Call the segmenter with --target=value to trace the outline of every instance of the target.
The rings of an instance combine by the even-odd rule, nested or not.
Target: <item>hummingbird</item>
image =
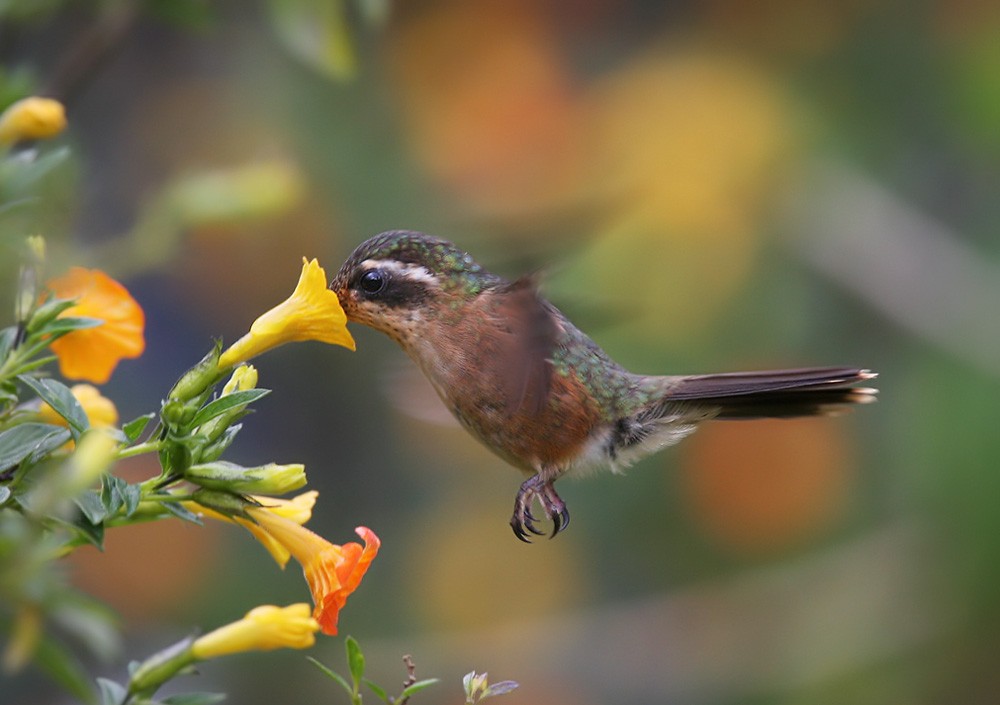
[[[601,348],[540,294],[534,276],[510,281],[488,271],[463,250],[447,240],[414,231],[397,230],[380,233],[357,246],[329,285],[339,298],[349,320],[372,327],[393,339],[415,362],[458,422],[485,446],[527,476],[517,492],[510,524],[516,538],[526,542],[546,534],[534,512],[537,503],[555,536],[568,526],[570,515],[554,484],[559,478],[600,468],[619,473],[636,461],[684,438],[706,421],[827,415],[876,400],[877,390],[861,385],[877,375],[869,370],[852,367],[821,367],[691,375],[648,375],[632,373],[611,359]]]

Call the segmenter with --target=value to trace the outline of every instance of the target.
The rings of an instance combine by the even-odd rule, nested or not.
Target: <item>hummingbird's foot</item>
[[[554,479],[548,478],[539,473],[526,480],[521,486],[516,497],[514,511],[510,524],[516,537],[527,543],[531,543],[530,534],[541,536],[546,533],[536,527],[537,518],[531,512],[531,503],[537,499],[547,519],[552,520],[553,528],[550,538],[554,537],[568,526],[570,516],[565,504],[554,489]]]

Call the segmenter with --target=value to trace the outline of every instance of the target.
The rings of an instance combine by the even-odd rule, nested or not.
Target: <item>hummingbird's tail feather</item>
[[[667,399],[693,401],[706,406],[720,408],[717,419],[785,418],[833,414],[844,411],[852,405],[869,403],[876,400],[877,389],[857,386],[878,376],[869,370],[845,367],[824,367],[717,374],[680,377],[670,392]]]

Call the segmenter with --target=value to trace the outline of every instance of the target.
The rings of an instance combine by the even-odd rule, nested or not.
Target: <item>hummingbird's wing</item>
[[[529,275],[504,285],[497,292],[497,312],[508,332],[501,344],[501,353],[497,360],[504,382],[507,413],[540,414],[547,404],[552,380],[552,356],[559,329],[557,320],[552,309],[539,294],[536,275]]]

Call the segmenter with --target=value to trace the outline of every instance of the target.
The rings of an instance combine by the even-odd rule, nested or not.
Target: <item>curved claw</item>
[[[531,543],[531,539],[529,533],[539,536],[544,536],[545,532],[537,528],[535,524],[537,520],[530,511],[528,504],[535,495],[526,493],[523,503],[520,495],[516,504],[514,513],[511,519],[510,524],[515,535],[518,539],[526,543]]]
[[[565,529],[569,525],[570,517],[569,513],[564,504],[563,503],[561,509],[552,514],[551,518],[553,522],[553,530],[549,537],[550,539],[555,538],[556,535]]]
[[[525,515],[523,523],[525,528],[532,533],[539,536],[545,536],[545,531],[538,529],[535,525],[536,519],[530,511],[530,509],[526,508]]]
[[[553,538],[569,525],[570,516],[565,504],[553,487],[553,480],[545,477],[540,473],[523,482],[516,498],[514,512],[510,521],[510,525],[516,537],[526,543],[532,543],[529,534],[542,536],[546,533],[536,527],[537,520],[530,510],[531,503],[537,498],[546,518],[554,524],[549,538]]]
[[[514,534],[520,541],[531,544],[531,540],[529,536],[526,532],[523,524],[519,522],[516,516],[511,519],[510,524]]]

